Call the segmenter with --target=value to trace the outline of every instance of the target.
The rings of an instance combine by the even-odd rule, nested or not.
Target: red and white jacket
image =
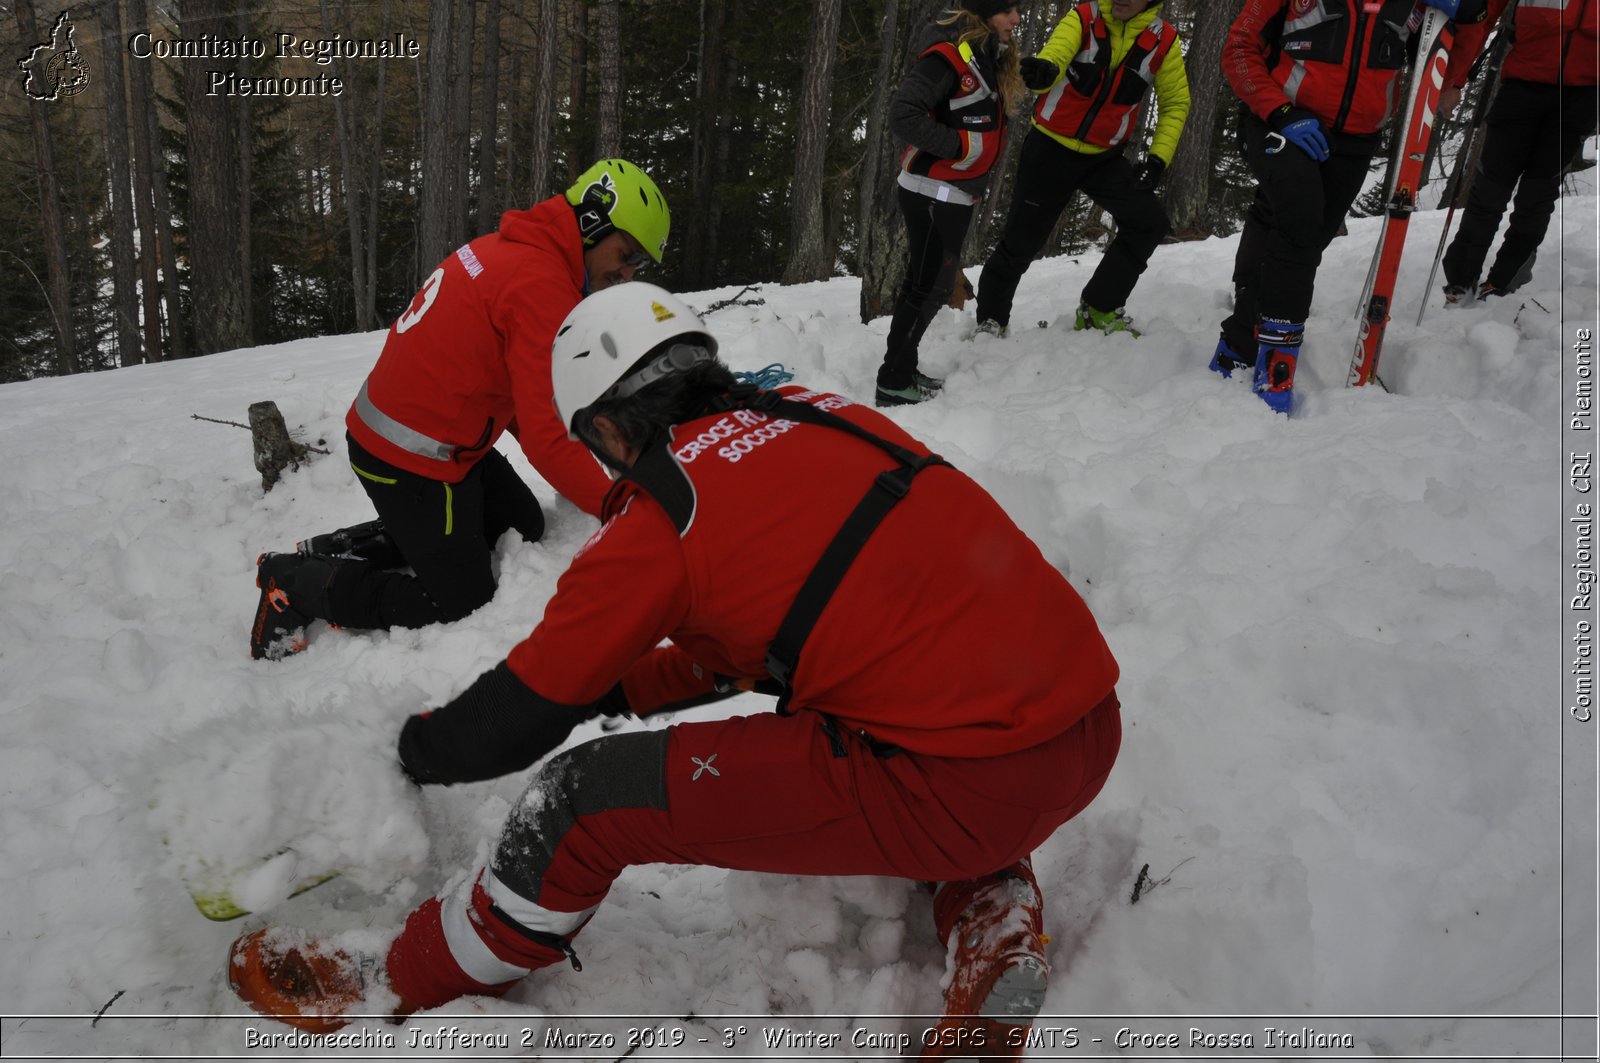
[[[1114,47],[1107,19],[1097,0],[1079,3],[1066,17],[1078,20],[1078,50],[1065,65],[1064,76],[1036,101],[1034,125],[1059,136],[1105,149],[1123,144],[1138,127],[1141,110],[1168,56],[1178,44],[1178,29],[1149,9],[1130,22],[1127,28],[1139,31],[1122,56],[1113,57]],[[1047,44],[1040,56],[1053,61],[1058,59]]]
[[[1408,60],[1408,41],[1421,25],[1422,0],[1247,0],[1228,32],[1223,48],[1222,69],[1236,95],[1263,120],[1286,104],[1308,112],[1334,132],[1363,136],[1377,133],[1391,114],[1398,110],[1403,82],[1400,76]],[[1485,0],[1462,0],[1457,23],[1464,26],[1482,19]]]
[[[1519,0],[1509,29],[1515,34],[1501,71],[1503,78],[1547,84],[1587,87],[1597,86],[1597,69],[1600,65],[1600,0]],[[1471,65],[1481,51],[1490,30],[1509,5],[1509,0],[1489,0],[1487,18],[1477,25],[1461,28],[1453,48],[1445,85],[1460,88],[1467,79]]]
[[[457,484],[509,428],[538,473],[559,493],[596,516],[611,480],[585,446],[569,439],[554,408],[551,378],[551,346],[557,328],[586,292],[581,236],[566,198],[557,195],[528,209],[505,212],[497,232],[466,243],[438,266],[391,328],[380,356],[347,414],[346,427],[359,444],[384,461],[418,475]]]
[[[750,680],[765,678],[768,646],[814,563],[879,473],[896,465],[881,449],[837,430],[740,410],[695,420],[674,430],[670,448],[694,488],[695,510],[682,536],[654,498],[637,490],[576,556],[531,635],[509,654],[508,665],[523,682],[549,700],[577,706],[597,700],[620,679],[636,713],[711,691],[715,673]],[[804,646],[795,674],[792,708],[826,712],[847,726],[912,751],[958,758],[997,755],[1031,747],[1068,729],[1112,691],[1119,670],[1089,610],[1072,586],[981,487],[954,468],[935,466],[923,471],[858,554]],[[785,396],[815,403],[921,455],[928,450],[879,413],[840,396],[785,388]]]

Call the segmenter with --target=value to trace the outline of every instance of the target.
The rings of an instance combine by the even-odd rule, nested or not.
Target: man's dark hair
[[[579,433],[594,446],[599,442],[592,429],[593,418],[604,415],[615,424],[624,442],[641,450],[664,436],[671,426],[682,423],[702,413],[711,400],[729,391],[736,384],[732,372],[719,360],[712,359],[655,381],[629,397],[599,400],[581,410],[577,419]],[[648,362],[657,353],[653,349],[630,368],[630,373]]]

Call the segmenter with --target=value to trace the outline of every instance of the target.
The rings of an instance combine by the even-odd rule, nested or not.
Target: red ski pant
[[[817,713],[761,714],[601,738],[553,758],[537,774],[506,822],[492,864],[448,896],[429,901],[412,914],[389,956],[390,983],[407,1004],[431,1008],[467,993],[503,992],[527,971],[559,962],[622,870],[632,864],[675,863],[789,874],[894,876],[927,881],[965,880],[988,875],[1025,857],[1094,798],[1107,779],[1121,741],[1119,705],[1113,693],[1063,734],[1030,749],[986,758],[935,757],[881,746]]]

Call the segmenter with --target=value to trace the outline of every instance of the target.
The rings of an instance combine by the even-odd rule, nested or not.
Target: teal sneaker
[[[913,370],[913,381],[915,385],[930,392],[937,392],[942,390],[945,384],[945,379],[941,377],[936,377],[925,374],[919,370]]]
[[[917,404],[935,397],[937,392],[914,381],[911,385],[905,388],[889,389],[880,385],[876,387],[874,403],[878,408]]]

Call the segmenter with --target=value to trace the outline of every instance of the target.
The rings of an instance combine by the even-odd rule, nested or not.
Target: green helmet
[[[588,248],[616,230],[624,231],[633,237],[658,265],[661,261],[670,230],[670,211],[656,183],[641,169],[625,160],[601,159],[583,173],[564,194],[576,213],[584,245]]]

